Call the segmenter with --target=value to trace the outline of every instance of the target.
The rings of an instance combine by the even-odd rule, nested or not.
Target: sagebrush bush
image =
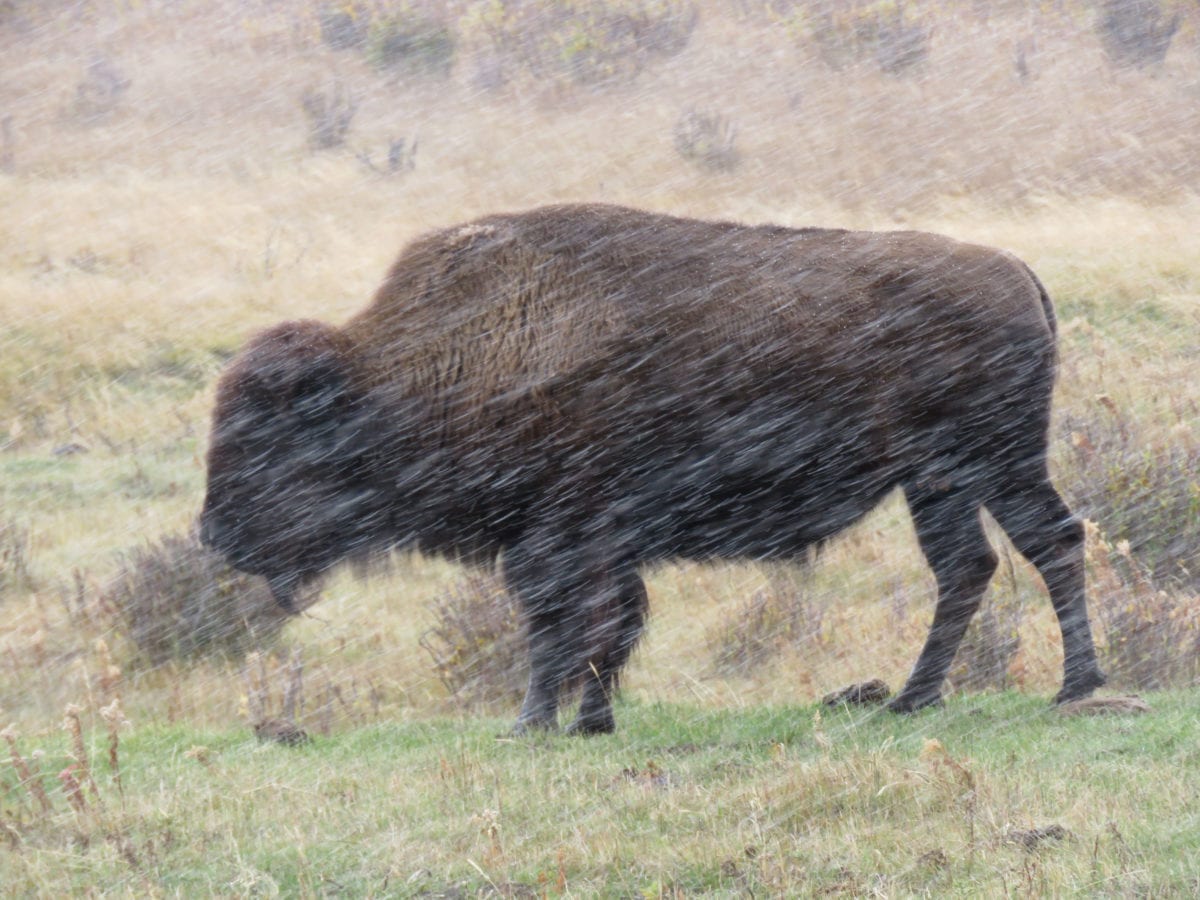
[[[1097,523],[1110,541],[1128,542],[1132,555],[1148,569],[1151,579],[1160,587],[1177,585],[1194,592],[1200,590],[1200,439],[1183,423],[1169,430],[1145,428],[1106,396],[1098,402],[1104,408],[1085,420],[1067,419],[1066,429],[1071,449],[1069,460],[1059,477],[1078,514]]]
[[[706,635],[710,666],[714,674],[721,676],[748,674],[760,668],[788,647],[821,645],[824,641],[823,630],[825,605],[792,578],[776,573],[769,577],[766,584],[741,603],[733,607]]]
[[[1149,572],[1133,554],[1127,540],[1112,544],[1094,523],[1088,522],[1086,548],[1093,615],[1101,630],[1100,655],[1111,685],[1129,689],[1149,690],[1194,685],[1200,680],[1200,596],[1156,588],[1149,576]]]
[[[518,603],[505,589],[500,579],[494,575],[472,574],[429,602],[435,624],[420,638],[420,644],[431,657],[434,671],[453,699],[465,705],[507,704],[522,696],[528,677],[526,645]]]
[[[453,30],[443,22],[419,13],[404,12],[378,17],[368,25],[365,39],[367,60],[381,69],[395,70],[407,75],[422,76],[448,77],[453,67],[457,42]]]
[[[817,56],[830,68],[839,72],[857,65],[871,65],[890,75],[904,75],[917,68],[928,57],[932,32],[929,27],[906,18],[903,5],[895,3],[852,4],[838,3],[816,3],[815,8],[803,14],[791,13],[784,19],[791,29],[806,37],[815,49]]]
[[[118,572],[101,596],[101,605],[115,616],[118,626],[131,641],[143,662],[154,665],[208,655],[239,657],[252,650],[272,645],[289,619],[272,598],[264,580],[235,571],[191,536],[171,535],[121,555]]]
[[[677,152],[684,158],[704,169],[711,172],[730,171],[737,167],[740,158],[735,146],[737,128],[721,113],[693,110],[688,110],[677,121],[673,131],[674,145]]]
[[[1169,20],[1164,17],[1162,5],[1158,0],[1103,0],[1096,25],[1106,55],[1112,65],[1119,67],[1144,67],[1158,65],[1164,61],[1173,38],[1180,25],[1181,16],[1177,10]]]
[[[360,49],[366,42],[369,25],[369,15],[351,7],[344,8],[339,6],[323,6],[317,12],[317,19],[322,41],[330,48],[336,50]]]
[[[333,149],[343,144],[357,109],[357,101],[338,81],[324,88],[309,87],[301,94],[300,104],[307,118],[308,134],[308,145],[315,150]]]
[[[600,86],[631,81],[650,63],[677,54],[687,46],[699,17],[694,4],[683,0],[572,0],[554,4],[495,5],[473,15],[469,27],[480,35],[489,58],[508,62],[503,68],[525,71],[536,80],[586,86]]]

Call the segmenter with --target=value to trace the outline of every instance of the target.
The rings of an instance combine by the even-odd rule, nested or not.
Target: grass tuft
[[[1128,542],[1109,543],[1095,524],[1088,522],[1087,556],[1091,575],[1092,609],[1104,636],[1100,649],[1103,664],[1113,686],[1136,690],[1152,690],[1178,686],[1192,686],[1200,683],[1200,596],[1156,588],[1148,569],[1133,553]]]
[[[430,655],[434,671],[454,700],[468,706],[510,703],[520,698],[528,679],[525,642],[518,605],[496,576],[471,575],[439,595],[428,605],[436,622],[420,639],[421,646]]]
[[[118,572],[100,598],[102,607],[111,610],[143,661],[153,666],[210,655],[238,658],[255,649],[273,645],[288,619],[273,600],[264,580],[238,573],[191,536],[169,535],[156,542],[123,554]]]

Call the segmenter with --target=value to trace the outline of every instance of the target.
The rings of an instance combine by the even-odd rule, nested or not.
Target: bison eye
[[[299,384],[290,404],[292,410],[302,421],[312,421],[322,419],[334,408],[336,400],[336,393],[327,389],[314,378],[306,378]]]
[[[310,423],[327,418],[340,407],[345,396],[346,386],[343,376],[328,366],[315,366],[313,370],[298,379],[290,401],[290,408],[300,420]]]

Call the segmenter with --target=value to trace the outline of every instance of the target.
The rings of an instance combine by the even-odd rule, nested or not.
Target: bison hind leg
[[[1036,466],[1019,469],[1003,482],[1003,491],[987,502],[987,507],[1021,553],[1037,568],[1048,590],[1060,627],[1064,652],[1063,686],[1056,698],[1057,703],[1086,698],[1106,681],[1097,661],[1086,604],[1084,561],[1084,529],[1082,523],[1074,517],[1050,482],[1043,462]]]

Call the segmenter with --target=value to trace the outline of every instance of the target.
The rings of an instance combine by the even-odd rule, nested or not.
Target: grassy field
[[[595,18],[574,20],[536,67],[512,47],[512,34],[536,20],[498,19],[493,3],[410,4],[458,29],[448,75],[379,66],[370,49],[333,50],[321,36],[320,4],[243,1],[15,3],[0,9],[0,455],[0,728],[0,885],[18,894],[551,895],[1193,896],[1200,891],[1196,689],[1200,668],[1200,199],[1196,195],[1200,68],[1195,15],[1185,18],[1164,64],[1143,70],[1109,65],[1085,3],[905,3],[910,22],[932,30],[926,60],[901,76],[878,71],[867,56],[835,71],[805,4],[707,3],[679,53],[649,55],[636,74],[616,65],[624,33]],[[471,705],[451,693],[422,644],[464,574],[447,562],[404,555],[370,577],[339,572],[311,611],[262,654],[144,664],[111,597],[134,552],[191,529],[200,502],[211,389],[222,364],[254,330],[286,318],[344,319],[364,303],[401,243],[424,230],[489,212],[568,200],[597,200],[741,221],[934,230],[1015,250],[1040,274],[1058,303],[1063,357],[1052,451],[1056,477],[1073,504],[1095,522],[1089,544],[1092,605],[1113,692],[1143,691],[1149,715],[1064,719],[1046,710],[1062,668],[1057,629],[1037,575],[1005,545],[983,626],[960,658],[947,707],[909,718],[816,709],[824,692],[872,676],[900,684],[925,635],[934,590],[902,505],[894,498],[802,572],[759,566],[672,566],[649,573],[653,622],[627,676],[615,737],[505,739],[518,699],[498,687]],[[676,127],[690,109],[721,115],[736,131],[736,161],[708,169],[679,154]],[[301,96],[350,94],[358,105],[343,145],[317,151]],[[313,739],[301,747],[256,741],[250,722],[289,712]],[[399,138],[418,141],[414,167],[386,171],[386,151]],[[348,4],[377,23],[386,3]]]
[[[497,736],[506,723],[495,719],[396,721],[349,730],[291,749],[258,744],[245,733],[161,724],[136,727],[120,744],[121,791],[98,762],[99,797],[83,789],[79,813],[57,800],[51,810],[11,819],[4,869],[6,889],[55,896],[101,889],[114,894],[425,896],[693,896],[699,894],[771,896],[1193,896],[1200,884],[1200,819],[1196,805],[1197,725],[1194,696],[1181,692],[1156,695],[1154,714],[1135,721],[1057,717],[1034,698],[1006,695],[954,701],[943,710],[910,717],[754,705],[734,712],[638,701],[621,706],[622,734],[584,741],[558,737],[516,741]]]

